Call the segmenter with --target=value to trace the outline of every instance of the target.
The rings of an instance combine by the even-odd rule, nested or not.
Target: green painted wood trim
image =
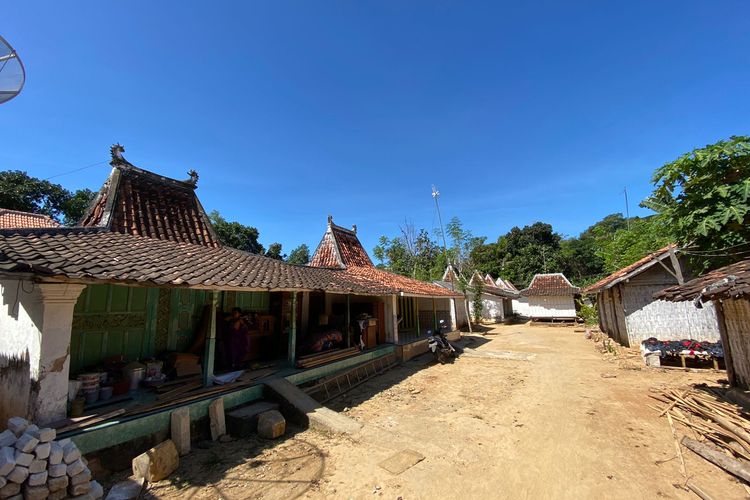
[[[156,334],[158,310],[159,292],[158,288],[152,288],[147,290],[146,305],[147,317],[146,328],[146,337],[145,342],[148,352],[156,354]]]
[[[115,420],[84,430],[77,434],[70,433],[62,434],[61,437],[70,437],[84,455],[154,434],[161,431],[169,431],[171,411],[179,407],[175,406],[152,414],[121,420]],[[396,345],[384,345],[370,351],[325,365],[284,376],[289,381],[297,385],[312,381],[364,362],[394,353],[396,349]],[[223,395],[225,408],[229,409],[263,398],[263,383]],[[189,408],[191,422],[208,416],[208,406],[216,397],[210,397],[206,399],[180,406]]]

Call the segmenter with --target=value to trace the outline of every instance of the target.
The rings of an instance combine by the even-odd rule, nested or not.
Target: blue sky
[[[650,191],[652,170],[684,152],[732,135],[750,133],[750,29],[749,1],[682,1],[457,2],[441,1],[220,2],[17,2],[4,6],[0,34],[13,44],[25,62],[28,80],[22,95],[0,107],[0,169],[22,169],[42,179],[108,159],[110,144],[121,141],[131,163],[180,179],[193,167],[201,174],[198,193],[206,209],[217,209],[228,218],[259,227],[264,245],[280,240],[287,252],[300,243],[316,246],[330,213],[340,225],[357,224],[368,251],[382,234],[394,236],[405,217],[428,230],[438,225],[429,187],[439,187],[444,220],[457,215],[473,233],[494,239],[513,227],[544,220],[566,235],[575,235],[605,215],[624,210],[623,187],[629,188],[632,215],[646,214],[636,206]],[[106,164],[52,179],[68,187],[98,189],[110,170]]]

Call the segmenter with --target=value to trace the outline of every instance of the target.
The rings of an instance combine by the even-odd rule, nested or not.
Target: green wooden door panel
[[[202,290],[178,289],[172,291],[170,312],[169,331],[168,348],[179,352],[187,350],[192,343],[196,327],[200,319],[206,300],[206,292]]]
[[[139,288],[114,285],[88,285],[75,305],[71,343],[71,375],[73,376],[90,366],[98,366],[104,358],[123,354],[128,361],[154,356],[154,344],[156,320],[155,316],[158,299],[158,289]]]

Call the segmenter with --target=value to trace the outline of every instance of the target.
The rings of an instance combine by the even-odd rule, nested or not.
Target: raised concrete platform
[[[341,434],[355,434],[361,430],[363,424],[323,406],[293,384],[284,379],[280,378],[266,382],[265,386],[268,390],[268,396],[279,401],[284,412],[293,414],[303,423],[314,429]]]

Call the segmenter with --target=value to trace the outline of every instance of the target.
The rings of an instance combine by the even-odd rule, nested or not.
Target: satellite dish
[[[15,50],[1,35],[0,38],[0,105],[10,100],[20,93],[25,81],[25,71],[22,63]]]

